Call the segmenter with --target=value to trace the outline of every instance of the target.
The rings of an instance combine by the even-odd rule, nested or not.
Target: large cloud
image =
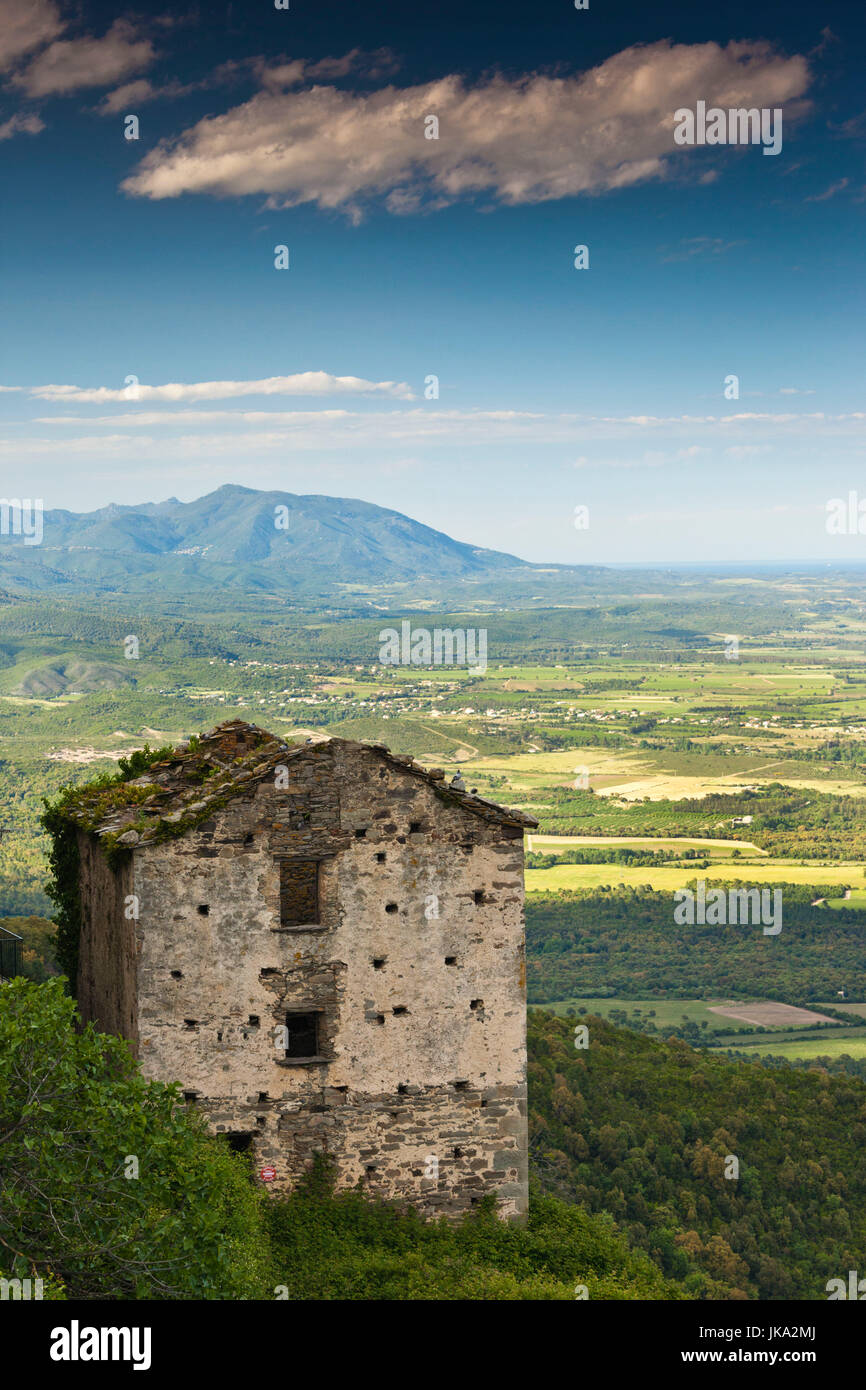
[[[376,382],[352,376],[337,376],[321,371],[311,371],[285,376],[251,380],[232,380],[183,383],[172,383],[156,386],[142,384],[122,389],[104,387],[82,388],[74,385],[50,384],[29,388],[30,394],[40,399],[78,404],[101,404],[134,400],[142,402],[173,402],[215,400],[261,395],[318,396],[341,394],[377,394],[403,399],[412,399],[412,392],[408,384],[390,381]]]
[[[288,207],[311,202],[323,208],[344,208],[357,219],[363,200],[383,197],[392,212],[411,212],[425,199],[435,207],[483,192],[507,204],[531,203],[620,187],[661,175],[674,152],[673,111],[702,99],[717,106],[781,106],[801,98],[810,81],[806,58],[782,56],[765,43],[678,45],[665,41],[626,49],[578,77],[530,75],[512,81],[497,75],[472,87],[454,74],[424,85],[358,94],[323,85],[297,92],[267,86],[247,102],[219,116],[204,118],[174,141],[161,143],[122,185],[131,194],[162,200],[189,192],[221,196],[265,194],[271,206]],[[425,116],[439,117],[440,139],[425,139]]]

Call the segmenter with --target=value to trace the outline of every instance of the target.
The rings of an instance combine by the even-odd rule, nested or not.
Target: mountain
[[[0,540],[0,585],[8,590],[52,590],[123,593],[173,592],[180,594],[231,589],[263,594],[321,592],[346,586],[361,589],[393,584],[496,581],[513,578],[538,584],[551,575],[576,575],[569,566],[535,567],[509,554],[467,545],[395,511],[359,500],[258,490],[227,484],[188,504],[175,499],[132,506],[110,505],[87,514],[55,509],[44,513],[42,544],[29,546],[15,536]]]

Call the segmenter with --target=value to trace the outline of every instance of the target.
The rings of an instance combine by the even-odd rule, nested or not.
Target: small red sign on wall
[[[260,1176],[263,1181],[273,1181],[276,1177],[276,1170],[272,1167],[265,1167],[260,1172]]]

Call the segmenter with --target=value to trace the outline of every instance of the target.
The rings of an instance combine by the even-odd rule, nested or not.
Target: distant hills
[[[0,593],[17,594],[61,588],[68,592],[181,595],[231,589],[263,594],[319,594],[351,587],[360,590],[425,582],[435,585],[529,582],[536,587],[554,576],[584,577],[596,567],[532,566],[512,555],[459,542],[396,511],[355,499],[256,490],[236,485],[226,485],[188,504],[175,499],[132,506],[110,505],[87,514],[55,509],[44,513],[42,544],[26,546],[18,536],[0,536]]]

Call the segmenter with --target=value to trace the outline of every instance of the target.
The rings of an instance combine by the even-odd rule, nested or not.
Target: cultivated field
[[[573,891],[579,889],[597,889],[603,886],[650,887],[656,891],[673,892],[697,879],[711,883],[737,880],[748,886],[767,883],[820,884],[837,884],[842,888],[863,883],[866,871],[862,863],[833,864],[814,862],[801,863],[768,857],[758,862],[742,863],[719,863],[700,870],[692,866],[665,865],[639,868],[621,864],[555,865],[547,869],[527,869],[525,873],[526,893]]]

